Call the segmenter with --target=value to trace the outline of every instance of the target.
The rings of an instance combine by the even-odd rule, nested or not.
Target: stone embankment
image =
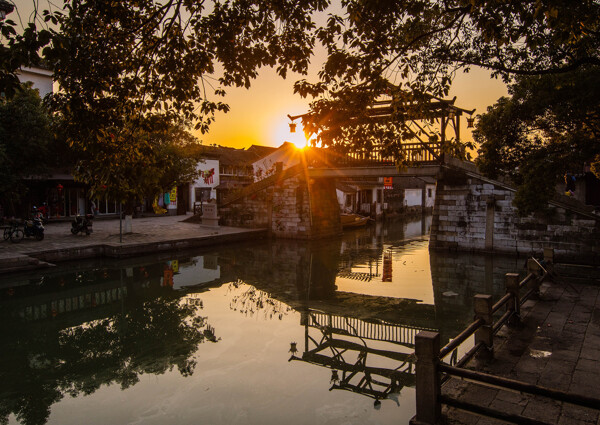
[[[456,161],[442,171],[438,179],[431,232],[430,247],[436,249],[497,252],[527,256],[542,254],[544,248],[553,248],[557,257],[563,260],[574,260],[578,263],[598,263],[600,259],[600,216],[593,213],[592,209],[569,197],[557,195],[549,204],[548,213],[519,217],[513,203],[516,189],[506,182],[492,180],[482,176],[473,164]]]
[[[133,232],[121,236],[119,220],[96,220],[93,225],[94,232],[90,235],[72,235],[70,231],[70,222],[62,222],[50,223],[45,226],[45,239],[37,242],[34,238],[24,238],[20,243],[0,242],[0,273],[5,273],[53,266],[56,262],[98,257],[122,258],[164,251],[174,251],[229,243],[237,241],[267,237],[267,231],[263,229],[248,229],[220,226],[205,226],[201,224],[184,222],[185,216],[160,216],[133,220]]]

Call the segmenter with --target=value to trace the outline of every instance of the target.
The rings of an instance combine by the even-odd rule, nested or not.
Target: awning
[[[355,181],[351,182],[347,182],[347,184],[351,184],[351,185],[356,187],[360,190],[363,190],[377,188],[383,188],[383,183],[370,181]]]
[[[357,189],[350,186],[346,184],[339,182],[337,182],[336,185],[336,189],[342,191],[340,192],[348,193],[352,193],[352,194],[357,192]]]

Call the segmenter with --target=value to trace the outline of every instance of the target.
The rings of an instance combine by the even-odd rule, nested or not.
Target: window
[[[427,194],[428,198],[431,198],[432,196],[432,189],[430,188],[427,189]]]
[[[201,201],[205,202],[209,200],[211,192],[211,188],[197,187],[195,189],[195,201],[197,202],[201,202]]]

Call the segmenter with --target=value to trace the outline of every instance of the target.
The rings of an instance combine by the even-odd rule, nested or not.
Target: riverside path
[[[121,243],[119,219],[101,219],[93,221],[93,234],[88,236],[80,234],[74,235],[70,233],[71,221],[51,222],[45,226],[45,239],[37,242],[34,238],[24,238],[19,244],[8,241],[0,241],[0,273],[4,273],[52,266],[56,262],[95,257],[111,257],[118,258],[172,250],[187,249],[266,237],[267,233],[265,229],[250,229],[221,226],[210,226],[184,221],[189,216],[160,216],[133,219],[132,233],[123,234]]]
[[[600,398],[600,305],[600,285],[571,282],[567,279],[559,279],[555,282],[545,282],[541,288],[540,300],[528,300],[521,308],[522,326],[514,329],[504,326],[495,338],[494,358],[491,362],[486,360],[473,360],[466,367],[494,375],[518,380],[527,383],[591,397]],[[565,425],[600,425],[600,410],[581,407],[537,396],[502,390],[452,378],[445,385],[444,392],[463,401],[490,408],[546,424]],[[448,425],[499,425],[505,422],[471,414],[454,408],[444,407]]]

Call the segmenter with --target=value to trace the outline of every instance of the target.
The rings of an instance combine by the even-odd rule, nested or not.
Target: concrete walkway
[[[138,255],[161,251],[185,249],[249,239],[266,237],[267,233],[265,229],[249,229],[219,226],[213,227],[195,223],[183,222],[189,216],[162,216],[134,219],[132,223],[132,233],[124,235],[120,243],[119,219],[109,219],[95,220],[93,224],[93,233],[88,236],[83,234],[71,235],[71,222],[52,222],[45,225],[45,239],[37,242],[34,238],[24,238],[19,244],[8,241],[0,241],[0,273],[4,273],[48,266],[56,262],[75,259],[106,256],[111,257],[122,257]]]
[[[558,278],[558,282],[546,282],[541,286],[541,299],[527,301],[522,307],[522,328],[503,327],[495,338],[493,361],[473,360],[467,367],[492,374],[546,387],[584,395],[600,399],[600,286],[572,284]],[[442,392],[464,401],[527,417],[551,424],[587,424],[600,425],[600,410],[590,409],[515,392],[486,387],[452,378],[443,388]],[[449,424],[500,424],[504,422],[481,417],[451,408],[445,408]]]

